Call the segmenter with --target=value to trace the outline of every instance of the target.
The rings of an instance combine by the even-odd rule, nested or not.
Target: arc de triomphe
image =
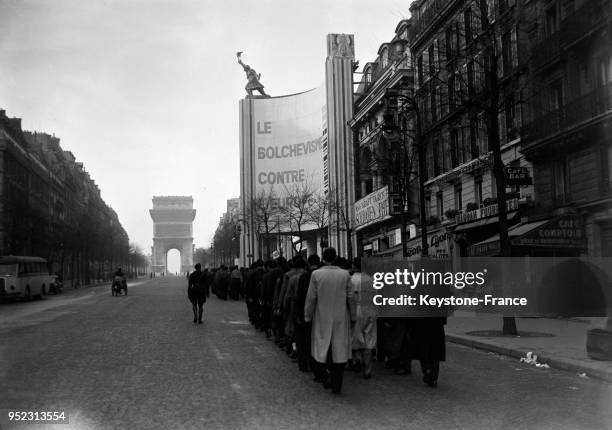
[[[167,273],[167,254],[169,250],[177,249],[181,256],[181,273],[190,272],[193,267],[193,229],[192,225],[196,212],[193,208],[193,198],[189,196],[153,196],[153,208],[149,211],[154,223],[153,228],[152,269],[153,273]]]

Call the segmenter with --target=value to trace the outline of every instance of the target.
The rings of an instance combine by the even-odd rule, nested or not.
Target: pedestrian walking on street
[[[352,263],[352,268],[354,272],[351,278],[351,283],[356,305],[356,322],[352,334],[353,364],[353,369],[358,373],[363,371],[363,377],[368,380],[371,376],[372,366],[372,351],[376,348],[377,336],[376,311],[372,301],[374,293],[373,280],[371,276],[361,272],[361,260],[358,256]]]
[[[347,362],[351,357],[351,331],[355,316],[355,304],[353,298],[349,272],[332,264],[336,258],[336,250],[332,248],[326,248],[323,253],[324,266],[312,273],[306,300],[304,312],[304,318],[306,322],[312,321],[311,347],[312,355],[316,363],[315,375],[322,380],[325,388],[331,388],[333,393],[338,395],[341,391],[344,371]],[[327,364],[331,366],[331,379],[327,377]]]
[[[188,287],[188,297],[191,303],[194,316],[193,322],[196,323],[202,324],[203,310],[203,305],[206,301],[207,287],[207,277],[201,270],[201,264],[197,263],[195,266],[195,271],[189,276]]]

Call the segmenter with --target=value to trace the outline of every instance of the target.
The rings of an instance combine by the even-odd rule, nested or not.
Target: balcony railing
[[[600,23],[609,18],[609,1],[605,0],[587,0],[585,4],[566,17],[561,24],[561,43],[566,44],[570,44],[583,36],[595,28]]]
[[[523,139],[529,141],[546,137],[568,129],[579,123],[595,117],[606,112],[612,111],[612,82],[603,87],[600,87],[593,91],[587,94],[570,101],[561,108],[535,117],[533,121],[525,126],[522,131]]]

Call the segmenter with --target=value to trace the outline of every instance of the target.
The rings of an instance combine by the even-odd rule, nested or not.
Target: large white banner
[[[299,94],[282,97],[259,99],[253,99],[252,133],[254,148],[254,173],[255,194],[272,192],[282,202],[293,189],[306,187],[316,193],[323,193],[324,149],[322,145],[323,119],[325,96],[324,86]]]

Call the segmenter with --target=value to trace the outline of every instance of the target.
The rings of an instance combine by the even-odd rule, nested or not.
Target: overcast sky
[[[208,246],[228,198],[239,197],[238,100],[244,96],[245,74],[236,61],[236,51],[244,51],[243,60],[261,74],[267,92],[274,96],[299,92],[318,86],[323,82],[327,33],[355,33],[356,57],[363,64],[374,59],[380,44],[390,40],[399,21],[409,16],[409,0],[327,1],[252,0],[187,1],[87,0],[0,0],[0,106],[10,116],[23,118],[23,129],[54,134],[60,138],[63,149],[72,151],[101,188],[103,199],[115,209],[131,240],[149,252],[152,244],[152,222],[148,213],[153,195],[192,195],[197,210],[194,232],[196,246]]]

